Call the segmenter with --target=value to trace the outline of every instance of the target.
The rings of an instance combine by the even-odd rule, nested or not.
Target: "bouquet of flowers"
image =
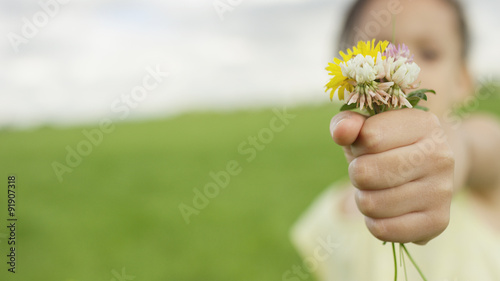
[[[331,90],[329,98],[333,99],[334,92],[338,92],[339,100],[345,100],[346,104],[340,110],[364,109],[371,115],[398,108],[414,108],[426,109],[417,105],[421,99],[427,100],[426,92],[436,93],[432,90],[423,89],[409,93],[410,90],[418,88],[420,84],[417,80],[421,68],[414,62],[407,46],[403,44],[398,46],[386,41],[375,43],[375,39],[370,42],[360,41],[357,46],[347,50],[347,54],[343,52],[339,52],[343,60],[337,58],[326,68],[333,77],[326,85],[326,91]]]
[[[375,38],[371,41],[361,41],[346,53],[340,52],[342,59],[336,58],[326,68],[333,77],[326,85],[326,92],[330,91],[330,100],[337,91],[339,100],[344,100],[345,104],[341,107],[341,111],[358,109],[371,116],[390,110],[405,108],[427,109],[417,104],[422,100],[427,100],[426,93],[435,93],[435,91],[427,89],[413,90],[419,88],[420,84],[417,80],[421,68],[414,62],[413,57],[405,44],[397,46],[387,41],[381,41],[375,44]],[[404,251],[418,271],[423,280],[427,280],[416,264],[404,244],[400,243],[400,258],[404,266]],[[395,243],[392,243],[395,271],[395,280],[397,280],[397,263]]]

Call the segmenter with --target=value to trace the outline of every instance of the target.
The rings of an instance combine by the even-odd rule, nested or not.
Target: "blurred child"
[[[341,49],[345,50],[360,41],[375,39],[392,41],[393,33],[392,16],[395,20],[395,43],[405,43],[415,56],[414,60],[421,68],[420,77],[422,88],[434,89],[438,95],[429,94],[429,102],[423,105],[430,108],[430,112],[413,109],[391,111],[368,118],[350,111],[337,114],[331,121],[331,131],[334,142],[343,147],[349,167],[350,184],[338,184],[321,195],[294,227],[292,235],[295,244],[307,262],[307,267],[322,280],[358,281],[391,280],[394,269],[390,245],[382,246],[382,241],[408,243],[409,250],[429,280],[482,280],[500,280],[500,125],[496,119],[481,114],[459,121],[450,114],[452,107],[473,94],[474,86],[467,67],[468,32],[461,6],[455,0],[358,0],[348,14],[341,38]],[[410,263],[406,261],[409,280],[421,280]],[[293,271],[283,275],[283,280],[296,280]]]

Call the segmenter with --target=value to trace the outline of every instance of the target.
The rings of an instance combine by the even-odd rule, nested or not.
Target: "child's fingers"
[[[403,243],[407,243],[412,242],[418,244],[424,244],[440,234],[445,230],[449,222],[449,213],[444,210],[449,207],[449,203],[447,206],[443,206],[443,212],[436,213],[424,212],[415,212],[406,214],[402,216],[390,218],[376,219],[368,217],[365,217],[365,223],[372,234],[377,238],[383,241]]]
[[[352,183],[356,188],[363,190],[377,190],[395,187],[402,185],[408,182],[416,180],[438,169],[442,164],[446,164],[449,162],[438,162],[438,152],[434,155],[419,155],[418,162],[412,161],[413,154],[421,152],[413,145],[411,146],[402,147],[376,154],[368,154],[360,156],[351,161],[348,168],[349,176]],[[429,165],[430,160],[436,160],[433,165]]]
[[[429,207],[441,204],[443,198],[447,197],[449,193],[449,189],[442,187],[431,186],[427,181],[413,181],[398,187],[381,190],[356,190],[355,199],[358,208],[363,215],[376,219],[389,218],[401,216],[409,213],[426,211]],[[429,192],[431,188],[435,192]]]
[[[429,134],[437,133],[433,130],[440,128],[439,121],[435,115],[420,110],[410,109],[397,110],[386,112],[371,117],[367,119],[360,131],[357,139],[352,145],[352,152],[355,157],[366,154],[371,154],[383,152],[395,148],[409,145],[418,141]]]
[[[348,164],[349,162],[349,164],[355,159],[354,156],[352,154],[351,150],[351,146],[343,146],[344,154],[346,158]]]
[[[421,143],[417,143],[412,145],[398,148],[376,154],[368,154],[357,157],[350,162],[348,170],[351,183],[357,188],[361,190],[378,190],[396,187],[425,177],[429,178],[432,175],[438,175],[453,172],[454,162],[454,157],[451,148],[445,144],[437,146],[433,149],[425,150],[421,150]]]
[[[330,126],[330,131],[333,139],[338,145],[343,146],[348,146],[352,144],[358,137],[360,131],[366,119],[366,117],[360,114],[350,111],[344,111],[334,116],[331,121]]]

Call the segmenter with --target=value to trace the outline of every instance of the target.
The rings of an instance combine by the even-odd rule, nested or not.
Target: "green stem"
[[[404,268],[405,280],[408,281],[407,274],[406,265],[404,255],[402,251],[403,243],[400,243],[400,254],[402,259],[402,263]]]
[[[390,243],[392,244],[392,248],[393,252],[394,261],[395,275],[394,280],[397,281],[397,261],[395,248],[395,244],[394,242]]]
[[[370,109],[368,106],[366,109],[370,116],[372,116],[376,114],[374,111],[375,110]]]
[[[417,270],[424,281],[428,281],[427,280],[418,266],[412,257],[409,253],[404,244],[401,244],[401,246],[407,255],[414,266]]]

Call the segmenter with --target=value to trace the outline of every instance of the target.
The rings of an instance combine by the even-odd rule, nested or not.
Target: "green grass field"
[[[331,104],[314,107],[289,108],[288,112],[296,117],[270,137],[268,128],[275,115],[271,109],[225,113],[194,113],[164,120],[116,124],[114,131],[103,135],[103,140],[69,173],[63,174],[63,182],[58,180],[52,166],[54,161],[64,164],[68,146],[74,149],[85,139],[82,130],[91,130],[98,127],[56,129],[47,127],[25,131],[0,131],[0,209],[0,280],[102,281],[117,280],[185,280],[250,281],[281,280],[283,272],[302,262],[289,241],[289,228],[316,196],[332,182],[345,177],[347,169],[341,150],[332,142],[329,133],[329,121],[338,109]],[[230,182],[197,214],[189,217],[190,223],[185,222],[178,207],[180,203],[193,206],[194,189],[200,190],[213,181],[209,172],[219,172],[236,161],[241,173],[230,177]],[[7,175],[16,174],[16,213],[18,220],[16,230],[16,274],[7,273],[7,256]],[[500,100],[495,96],[482,103],[483,109],[500,113]],[[267,141],[250,154],[249,137],[259,135]],[[127,277],[118,278],[124,269]],[[238,152],[240,145],[247,153]]]

